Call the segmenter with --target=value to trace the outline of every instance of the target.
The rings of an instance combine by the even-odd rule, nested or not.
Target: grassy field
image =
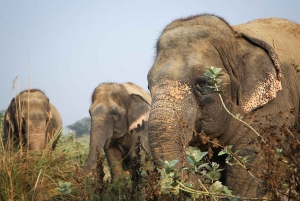
[[[87,158],[89,149],[89,135],[77,139],[73,133],[69,133],[61,136],[56,148],[53,152],[50,143],[46,149],[41,153],[25,151],[11,151],[8,147],[3,145],[2,139],[0,136],[0,201],[9,201],[22,200],[26,201],[61,200],[72,200],[76,201],[83,200],[145,200],[149,201],[154,200],[218,200],[222,198],[233,201],[243,200],[231,194],[230,190],[219,182],[221,169],[218,164],[212,163],[207,160],[207,152],[202,152],[196,148],[189,148],[186,153],[191,165],[196,172],[203,184],[203,190],[195,191],[188,186],[183,184],[179,179],[180,171],[174,169],[175,161],[165,162],[164,168],[158,170],[151,168],[147,170],[145,167],[152,164],[151,160],[145,165],[141,165],[138,158],[136,163],[133,166],[131,178],[128,174],[124,179],[114,182],[110,182],[110,176],[108,167],[105,158],[98,152],[97,168],[93,171],[87,174],[80,168],[85,162]],[[269,157],[265,164],[261,164],[261,168],[264,168],[265,174],[263,180],[272,194],[272,200],[276,200],[276,194],[281,195],[288,200],[298,200],[299,194],[299,182],[300,153],[297,151],[300,147],[299,139],[289,137],[290,150],[280,150],[275,146],[269,146],[278,141],[272,139],[266,132],[264,136],[269,136],[268,145],[263,147]],[[247,162],[230,152],[230,148],[228,147],[221,152],[227,153],[232,162],[235,157],[247,167]],[[207,173],[202,173],[204,169]]]
[[[110,182],[110,175],[108,166],[104,156],[98,155],[98,160],[97,169],[87,174],[80,168],[85,162],[87,158],[89,149],[89,136],[85,136],[80,138],[75,138],[75,134],[69,133],[61,136],[56,148],[53,152],[50,144],[43,153],[20,151],[17,152],[8,150],[7,146],[4,146],[0,136],[0,201],[29,200],[42,200],[95,200],[144,200],[146,199],[142,192],[146,189],[138,189],[137,184],[131,181],[128,175],[122,180],[115,182]]]

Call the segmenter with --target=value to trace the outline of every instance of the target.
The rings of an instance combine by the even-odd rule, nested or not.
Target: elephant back
[[[266,42],[273,47],[278,56],[281,63],[286,61],[291,62],[291,60],[295,64],[300,62],[299,52],[300,50],[300,25],[296,23],[284,19],[274,18],[269,18],[267,19],[259,19],[252,21],[248,23],[238,25],[233,27],[237,32],[244,33],[252,37],[257,38]]]

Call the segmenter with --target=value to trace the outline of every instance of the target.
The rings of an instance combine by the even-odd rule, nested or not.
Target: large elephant
[[[4,125],[4,133],[3,137],[5,144],[11,144],[10,141],[17,148],[20,144],[20,139],[23,139],[23,143],[22,146],[28,146],[29,150],[44,150],[55,132],[62,124],[62,120],[60,115],[56,108],[50,103],[48,98],[41,90],[37,89],[32,89],[28,90],[21,91],[15,98],[13,98],[5,114]],[[58,140],[58,138],[52,143],[52,148],[54,149]]]
[[[239,150],[238,154],[244,157],[249,155],[248,170],[237,166],[228,166],[226,173],[226,185],[237,195],[245,197],[263,197],[266,192],[260,182],[255,180],[254,176],[260,180],[264,170],[258,166],[264,162],[265,158],[259,143],[255,143],[258,136],[241,122],[231,116],[225,111],[218,93],[212,93],[213,89],[208,88],[211,84],[208,77],[203,74],[212,66],[222,68],[223,75],[221,78],[225,84],[222,88],[221,96],[230,112],[234,114],[240,113],[244,116],[243,120],[258,130],[262,128],[272,128],[274,133],[279,133],[279,127],[284,125],[289,129],[299,129],[299,107],[300,87],[299,76],[300,56],[300,26],[293,22],[283,19],[272,18],[268,19],[260,19],[236,26],[231,26],[223,19],[213,15],[203,14],[173,21],[164,29],[157,42],[156,58],[153,65],[148,73],[148,82],[152,100],[152,104],[149,116],[149,141],[150,149],[157,165],[162,165],[161,161],[178,159],[177,167],[189,165],[184,159],[186,148],[194,138],[193,131],[205,133],[210,139],[217,139],[222,146],[233,145],[232,151]],[[247,171],[253,172],[252,176]]]
[[[89,171],[96,166],[97,156],[97,147],[100,152],[104,149],[108,164],[111,168],[111,176],[113,180],[121,179],[124,170],[130,170],[130,165],[133,159],[137,154],[134,148],[140,135],[141,143],[145,151],[149,153],[148,136],[148,118],[151,102],[150,94],[135,84],[129,82],[124,84],[110,83],[103,83],[96,87],[92,96],[92,103],[89,110],[91,117],[91,123],[90,146],[88,158],[86,164],[84,165],[84,169]]]

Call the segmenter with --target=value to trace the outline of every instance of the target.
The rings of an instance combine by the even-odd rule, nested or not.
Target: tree
[[[75,131],[76,135],[76,137],[82,137],[84,135],[88,135],[90,134],[91,126],[91,119],[90,117],[86,117],[78,121],[73,124],[67,126],[67,128],[71,129],[71,130]]]
[[[0,135],[2,133],[4,124],[4,120],[5,110],[1,110],[0,113]]]

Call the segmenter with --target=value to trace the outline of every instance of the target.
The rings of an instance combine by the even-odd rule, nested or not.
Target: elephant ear
[[[130,96],[130,102],[128,108],[128,126],[129,124],[128,130],[130,131],[141,126],[142,126],[145,121],[148,121],[149,112],[151,103],[151,98],[150,94],[138,86],[132,83],[128,82],[123,84]]]
[[[251,37],[241,32],[241,36],[245,39],[247,44],[250,45],[249,51],[246,51],[243,56],[239,67],[240,73],[240,92],[239,103],[242,107],[245,112],[249,112],[254,110],[266,104],[272,100],[277,97],[277,92],[282,89],[281,83],[282,73],[280,67],[279,61],[276,53],[270,45],[263,41],[256,38]]]
[[[15,131],[15,127],[17,127],[17,122],[16,122],[14,114],[17,112],[13,111],[16,109],[15,103],[15,99],[14,97],[11,101],[11,102],[5,113],[4,120],[4,136],[3,136],[6,141],[8,137],[12,137],[8,135],[10,134],[8,133],[14,133]]]

